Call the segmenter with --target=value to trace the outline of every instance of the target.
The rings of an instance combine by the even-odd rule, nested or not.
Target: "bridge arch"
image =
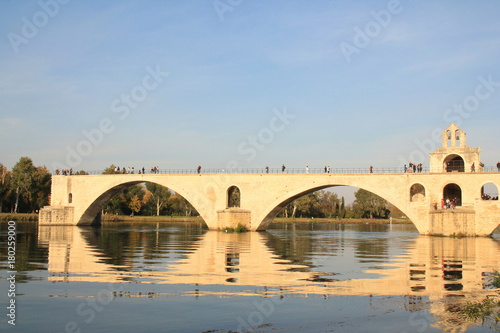
[[[144,183],[154,183],[158,185],[166,187],[185,198],[198,212],[203,219],[202,213],[195,205],[194,200],[183,195],[183,193],[177,191],[173,188],[160,181],[146,180],[140,179],[142,180],[125,180],[121,182],[111,184],[107,186],[95,197],[89,200],[87,206],[84,210],[77,224],[80,225],[98,225],[101,221],[101,214],[102,210],[111,199],[114,196],[123,190],[132,186]]]
[[[397,199],[397,195],[391,196],[390,192],[384,192],[375,187],[364,184],[350,183],[337,183],[333,184],[329,183],[330,184],[319,184],[311,187],[298,189],[290,192],[276,199],[273,203],[269,205],[267,209],[263,208],[265,211],[262,221],[256,230],[265,230],[271,224],[274,219],[288,204],[305,195],[328,188],[339,186],[349,186],[354,187],[368,191],[380,197],[395,206],[411,219],[412,214],[407,205],[403,205],[401,201]],[[419,226],[412,221],[418,230]]]

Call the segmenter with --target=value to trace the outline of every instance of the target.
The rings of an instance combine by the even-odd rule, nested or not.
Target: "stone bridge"
[[[498,200],[482,200],[482,187],[487,183],[500,184],[500,173],[423,173],[375,174],[362,174],[155,174],[82,175],[72,176],[53,176],[51,206],[43,208],[40,214],[40,224],[59,224],[90,225],[100,222],[100,212],[109,200],[120,191],[129,186],[146,182],[151,182],[167,187],[181,195],[193,205],[210,229],[222,229],[228,227],[235,227],[239,222],[251,230],[265,230],[281,210],[292,201],[306,194],[334,186],[351,186],[367,190],[385,199],[400,209],[415,225],[421,234],[439,234],[490,235],[500,223],[500,206]],[[441,210],[441,202],[451,184],[455,192],[452,196],[458,196],[459,204],[454,210]],[[236,188],[240,190],[240,207],[229,207],[231,191]]]
[[[484,172],[479,157],[480,148],[474,149],[465,146],[465,133],[453,124],[443,134],[443,147],[431,153],[430,173],[392,173],[336,174],[325,173],[269,174],[265,173],[243,174],[220,173],[216,174],[132,174],[53,176],[52,181],[51,206],[44,207],[40,212],[39,224],[44,225],[66,224],[75,225],[99,224],[102,208],[113,196],[128,186],[149,182],[165,186],[182,196],[192,204],[210,229],[222,229],[242,224],[252,231],[265,230],[281,210],[292,201],[311,192],[336,186],[351,186],[367,190],[383,198],[401,210],[413,222],[420,233],[427,235],[490,235],[500,223],[500,206],[498,200],[482,200],[485,184],[492,184],[498,188],[500,184],[500,172]],[[458,200],[456,209],[441,210],[441,199],[454,199]],[[239,207],[232,207],[230,198],[235,191],[240,194]]]

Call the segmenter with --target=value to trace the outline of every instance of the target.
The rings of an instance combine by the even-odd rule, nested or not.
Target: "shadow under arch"
[[[334,187],[341,186],[347,186],[354,187],[368,191],[380,197],[393,205],[399,209],[407,216],[411,216],[406,209],[399,207],[400,205],[392,200],[389,199],[383,194],[363,186],[360,186],[356,184],[324,184],[305,189],[298,190],[289,194],[283,198],[278,198],[276,202],[271,205],[272,207],[266,214],[264,218],[256,230],[261,231],[266,230],[280,212],[289,204],[295,200],[305,195],[321,190]],[[412,222],[420,233],[420,231],[417,224],[412,221]]]
[[[158,182],[139,180],[137,181],[125,181],[122,183],[111,187],[98,196],[85,210],[80,219],[77,225],[89,225],[96,226],[100,225],[102,220],[101,213],[106,204],[117,194],[123,190],[128,188],[134,185],[145,183],[154,183],[158,185],[166,187],[179,194],[191,204],[198,212],[203,219],[203,217],[193,204],[193,203],[179,192]]]

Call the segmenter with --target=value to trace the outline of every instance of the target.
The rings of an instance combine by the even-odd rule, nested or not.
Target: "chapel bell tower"
[[[453,123],[441,134],[442,142],[442,146],[429,155],[430,157],[430,172],[478,172],[482,171],[483,165],[480,161],[480,148],[474,148],[466,146],[466,133],[456,125]]]

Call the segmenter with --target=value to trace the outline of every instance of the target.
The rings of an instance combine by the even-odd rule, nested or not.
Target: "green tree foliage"
[[[113,164],[112,164],[104,170],[102,174],[115,174],[115,170],[116,166]]]
[[[181,196],[177,194],[173,194],[168,188],[154,183],[146,183],[144,184],[134,185],[122,190],[111,198],[104,210],[106,213],[120,215],[154,215],[155,212],[157,216],[162,215],[181,215],[190,216],[198,214],[191,204]]]
[[[36,211],[42,207],[49,204],[49,199],[51,188],[51,174],[45,166],[42,167],[38,166],[34,174],[33,181],[33,185],[30,190],[31,194],[30,195],[33,200],[32,203],[31,210],[32,212]]]
[[[354,217],[361,218],[389,218],[390,211],[387,207],[387,202],[383,199],[376,195],[368,191],[360,189],[355,192],[355,199],[353,207]]]
[[[15,194],[15,199],[13,211],[17,213],[21,205],[26,212],[34,212],[43,206],[47,204],[50,193],[51,179],[51,175],[46,167],[35,167],[30,157],[22,157],[12,170],[12,189]]]
[[[305,195],[293,201],[285,207],[282,214],[284,217],[299,218],[383,218],[387,218],[391,215],[386,201],[370,192],[360,189],[355,192],[355,202],[351,205],[346,205],[344,196],[340,200],[336,193],[323,190]]]
[[[151,194],[151,200],[156,209],[156,215],[159,216],[162,208],[166,207],[166,206],[171,195],[171,193],[168,188],[162,186],[155,183],[148,182],[147,184],[146,182],[146,188]]]
[[[15,191],[15,199],[14,212],[17,213],[19,206],[19,202],[21,195],[27,195],[29,200],[30,189],[33,183],[33,176],[35,168],[30,157],[22,157],[16,164],[12,170],[13,174],[13,187]]]
[[[323,190],[307,194],[293,201],[283,209],[283,216],[293,218],[300,217],[298,218],[309,217],[322,218],[324,217],[329,218],[338,217],[341,213],[339,208],[340,203],[337,194]]]
[[[346,216],[346,212],[345,201],[344,197],[342,197],[341,202],[340,210],[339,215],[340,218],[345,218]]]
[[[173,194],[169,199],[168,201],[169,209],[171,215],[178,215],[189,216],[198,215],[197,211],[194,208],[186,199],[178,194]]]
[[[0,212],[2,212],[5,203],[8,203],[9,197],[12,197],[13,192],[12,191],[12,187],[13,177],[12,172],[7,169],[4,165],[0,163]]]
[[[319,204],[319,210],[324,217],[331,218],[335,216],[338,216],[338,206],[339,200],[337,194],[332,192],[326,191],[321,191],[318,196]]]

